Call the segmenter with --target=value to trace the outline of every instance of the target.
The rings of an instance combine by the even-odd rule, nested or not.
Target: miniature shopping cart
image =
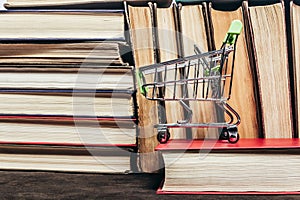
[[[237,39],[242,29],[242,23],[238,20],[234,20],[231,25],[220,49],[218,50],[201,53],[198,48],[195,48],[196,55],[177,59],[157,64],[142,67],[137,71],[138,81],[140,87],[140,91],[148,100],[165,101],[179,101],[186,113],[185,119],[173,123],[159,124],[154,125],[158,131],[157,138],[159,142],[166,143],[170,137],[169,128],[216,128],[220,130],[219,139],[223,140],[227,140],[231,143],[236,143],[239,139],[238,129],[237,127],[240,123],[240,116],[233,108],[225,102],[230,99],[232,85],[236,44]],[[189,105],[189,101],[207,101],[214,102],[215,106],[220,108],[222,113],[226,113],[228,117],[226,122],[220,122],[190,123],[194,112]]]

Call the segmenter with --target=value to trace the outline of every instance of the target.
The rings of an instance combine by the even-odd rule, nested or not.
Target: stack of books
[[[0,149],[1,169],[15,169],[98,172],[114,172],[121,173],[135,170],[136,130],[135,91],[132,62],[130,64],[130,47],[126,41],[125,32],[126,23],[123,3],[119,0],[110,8],[107,2],[61,1],[8,1],[5,5],[7,10],[0,12],[0,25],[2,29],[0,36],[0,125]]]

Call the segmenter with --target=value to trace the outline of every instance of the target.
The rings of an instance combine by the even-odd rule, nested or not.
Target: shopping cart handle
[[[138,86],[142,95],[145,96],[146,96],[147,90],[143,85],[144,84],[143,77],[142,73],[137,69],[136,70],[136,77]]]
[[[233,20],[227,33],[225,38],[224,39],[223,43],[230,44],[228,45],[233,45],[236,41],[238,35],[241,33],[243,26],[242,22],[239,20]]]

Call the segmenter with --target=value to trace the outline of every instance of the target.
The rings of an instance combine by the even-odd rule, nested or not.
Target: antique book
[[[204,3],[198,2],[192,2],[197,4],[189,5],[179,4],[180,28],[181,26],[180,34],[182,38],[181,40],[182,42],[181,51],[183,57],[188,56],[195,55],[195,45],[200,49],[202,53],[209,51],[209,38],[207,32],[207,14],[206,10],[207,6],[205,2]],[[217,122],[217,117],[215,105],[213,102],[205,101],[189,101],[190,107],[193,111],[192,123],[206,123]],[[214,138],[218,137],[218,130],[215,128],[196,128],[192,130],[194,138]],[[198,94],[203,94],[204,83],[200,84]],[[193,88],[188,88],[190,94],[192,89]],[[195,73],[190,72],[191,77]]]
[[[1,117],[0,126],[2,131],[0,135],[0,143],[8,145],[41,145],[64,146],[74,146],[72,147],[81,146],[134,146],[136,143],[136,131],[134,122],[129,119],[125,120],[113,118],[90,118],[89,120],[77,119],[74,118],[74,121],[68,121],[63,118],[54,118],[57,120],[42,120],[37,118],[33,119],[27,116],[16,115],[13,119],[13,115],[7,116],[2,114]]]
[[[0,26],[3,28],[0,34],[0,40],[4,41],[11,40],[125,40],[124,31],[124,12],[121,10],[108,11],[102,10],[94,10],[90,11],[84,10],[75,10],[71,11],[57,10],[52,11],[48,10],[30,10],[28,11],[2,11],[0,14]]]
[[[166,144],[161,144],[155,149],[163,154],[165,166],[165,177],[161,187],[157,192],[159,194],[288,194],[299,193],[300,189],[299,185],[300,175],[299,169],[300,163],[300,144],[299,139],[241,139],[237,144],[230,144],[227,142],[212,140],[184,140],[173,140]]]
[[[282,2],[266,5],[258,5],[252,4],[249,8],[245,10],[250,18],[251,33],[253,49],[254,49],[255,68],[257,75],[258,85],[262,116],[263,130],[264,136],[267,138],[289,138],[293,137],[292,109],[290,91],[289,70],[287,54],[286,28],[285,21],[285,10]]]
[[[137,170],[135,164],[136,157],[130,148],[110,147],[70,147],[46,146],[19,146],[1,145],[0,149],[1,169],[4,170],[19,170],[42,171],[69,172],[99,173],[130,173]]]
[[[0,92],[0,100],[1,98],[0,108],[2,114],[17,115],[29,115],[71,116],[117,116],[134,116],[134,108],[133,101],[130,94],[124,94],[114,95],[113,93],[89,92],[73,92],[73,94],[71,89],[68,93],[57,91],[47,91],[39,90],[23,91],[4,91]]]
[[[122,57],[126,55],[129,51],[128,46],[123,42],[99,42],[101,41],[93,42],[65,42],[67,41],[49,43],[49,41],[44,42],[38,42],[17,43],[13,42],[3,43],[0,44],[0,65],[3,66],[7,65],[12,66],[32,66],[59,65],[60,67],[77,66],[83,65],[83,63],[87,65],[88,64],[96,66],[103,65],[101,66],[121,65],[125,65]]]
[[[298,133],[298,138],[299,136],[299,132],[300,128],[299,123],[300,125],[300,72],[300,60],[298,54],[299,56],[300,50],[300,39],[299,41],[300,33],[299,29],[300,15],[300,2],[298,1],[292,1],[290,2],[291,24],[292,45],[293,70],[294,86],[295,101],[292,102],[294,102],[295,110],[295,118],[296,128],[295,132]]]
[[[134,90],[132,67],[128,66],[107,67],[95,66],[97,67],[83,65],[81,68],[61,67],[57,66],[52,68],[48,66],[49,67],[0,67],[0,89],[38,89],[44,90],[67,89],[106,90],[115,90],[116,93],[119,90]]]
[[[158,52],[158,63],[164,62],[178,58],[179,52],[177,33],[177,24],[176,20],[177,20],[176,14],[174,9],[174,5],[168,8],[158,8],[154,7],[155,11],[157,24],[155,28],[157,29],[157,33],[156,37]],[[178,101],[165,101],[166,123],[175,123],[180,120],[184,119],[184,111],[182,107]],[[185,129],[181,128],[182,129],[170,129],[171,138],[186,138]],[[172,81],[180,79],[180,73],[176,78],[173,71],[169,71],[166,76],[168,78],[164,81]],[[164,97],[168,98],[172,96],[174,92],[173,90],[173,86],[166,86],[165,91]],[[176,91],[176,96],[180,96],[182,92],[180,85]]]
[[[154,52],[153,29],[153,14],[150,7],[146,7],[128,6],[127,14],[129,22],[130,33],[130,37],[133,50],[134,61],[136,69],[143,66],[153,64],[156,62]],[[158,153],[154,151],[154,150],[158,143],[157,138],[157,131],[153,126],[158,123],[158,117],[157,102],[147,100],[138,90],[137,97],[137,102],[139,107],[138,111],[139,121],[139,133],[138,138],[139,142],[140,161],[139,161],[142,171],[147,172],[152,172],[158,170],[160,162],[158,158]]]
[[[239,133],[241,138],[255,138],[259,137],[260,132],[257,117],[258,114],[255,96],[255,92],[254,88],[255,84],[254,73],[251,67],[248,55],[245,31],[242,32],[238,39],[237,43],[234,67],[233,82],[231,90],[231,94],[230,98],[228,102],[238,113],[241,117],[241,123],[238,127]],[[219,1],[219,3],[211,3],[209,7],[212,25],[212,42],[216,48],[220,48],[223,42],[224,38],[224,33],[226,32],[232,21],[237,19],[244,23],[243,12],[241,2],[235,1],[235,4],[230,7],[226,6],[225,8],[225,4]],[[232,59],[230,63],[232,63]],[[244,25],[245,28],[245,22]]]

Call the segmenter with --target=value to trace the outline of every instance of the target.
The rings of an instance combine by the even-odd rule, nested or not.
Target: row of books
[[[125,36],[125,19],[123,2],[117,0],[110,10],[109,2],[59,1],[8,1],[5,5],[7,10],[0,12],[0,25],[2,29],[0,36],[0,129],[1,169],[12,169],[45,170],[87,172],[112,172],[120,173],[136,171],[136,118],[135,87],[133,75],[133,66],[130,60],[130,48]],[[89,5],[92,10],[85,7]]]

